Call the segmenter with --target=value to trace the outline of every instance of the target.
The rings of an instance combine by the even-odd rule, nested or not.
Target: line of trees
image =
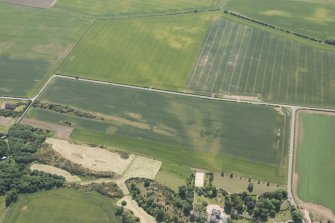
[[[281,27],[275,26],[271,24],[254,19],[240,14],[238,13],[227,10],[224,10],[224,13],[227,14],[253,22],[267,27],[285,32],[300,37],[316,42],[321,43],[325,43],[331,45],[335,45],[335,40],[326,40],[324,41],[320,39],[303,34],[288,30]]]

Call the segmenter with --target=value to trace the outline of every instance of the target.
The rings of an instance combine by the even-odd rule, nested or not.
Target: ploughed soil
[[[46,129],[52,131],[53,131],[56,133],[56,137],[60,139],[69,139],[70,136],[74,128],[61,125],[49,123],[47,122],[39,121],[31,119],[23,118],[20,123],[23,124],[31,126],[37,128]]]

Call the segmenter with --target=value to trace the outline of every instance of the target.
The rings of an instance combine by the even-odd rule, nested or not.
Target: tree
[[[13,190],[11,190],[6,193],[5,202],[5,206],[8,207],[12,202],[16,202],[17,200],[18,193],[17,192],[14,188]]]
[[[162,222],[164,219],[164,213],[162,209],[158,209],[156,213],[156,218],[157,222]]]
[[[150,185],[150,181],[146,180],[144,183],[144,187],[149,187]]]
[[[121,203],[122,206],[126,206],[127,204],[127,203],[124,199]]]
[[[121,216],[122,215],[124,211],[123,207],[117,207],[115,211],[115,215],[117,216]]]
[[[296,223],[301,223],[303,218],[300,212],[301,211],[295,210],[294,209],[291,213],[293,221]]]
[[[183,211],[184,215],[188,216],[190,213],[192,209],[192,205],[187,202],[186,201],[183,205]]]
[[[212,192],[211,197],[213,198],[217,197],[217,191],[216,187],[212,187]]]
[[[272,199],[271,202],[275,207],[275,211],[278,213],[280,210],[281,205],[281,201],[276,199]]]
[[[249,183],[247,189],[249,192],[250,194],[252,192],[254,187],[253,183]]]

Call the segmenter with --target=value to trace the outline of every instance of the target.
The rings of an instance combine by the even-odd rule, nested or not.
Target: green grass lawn
[[[323,205],[331,209],[335,212],[335,195],[334,191],[335,179],[335,167],[334,163],[335,151],[334,147],[335,141],[334,135],[335,133],[335,116],[321,115],[301,113],[298,139],[299,141],[297,152],[296,168],[299,176],[298,185],[298,194],[299,198],[305,201]]]
[[[148,86],[178,90],[184,89],[187,80],[187,76],[191,69],[193,63],[200,48],[211,18],[210,14],[190,14],[185,15],[129,19],[108,21],[98,21],[88,33],[80,42],[57,72],[61,74],[86,78],[144,86]]]
[[[115,217],[114,213],[116,205],[114,201],[95,192],[86,192],[69,189],[56,189],[58,190],[53,190],[24,195],[20,195],[18,201],[12,205],[6,216],[4,223],[27,223],[46,222],[50,223],[69,222],[91,223],[96,222],[116,223],[121,222],[120,219]]]
[[[276,0],[231,0],[226,4],[225,8],[242,14],[265,22],[291,30],[296,32],[323,39],[335,39],[335,4],[327,3],[320,1],[312,1]]]
[[[145,155],[165,161],[170,161],[192,167],[196,167],[220,171],[224,169],[240,175],[273,182],[285,183],[286,179],[287,149],[287,138],[289,118],[280,114],[270,107],[212,101],[181,96],[169,95],[90,83],[73,80],[58,79],[53,81],[38,100],[73,106],[80,110],[88,111],[104,117],[105,121],[90,120],[54,112],[48,110],[34,109],[29,112],[28,117],[58,124],[65,121],[70,121],[75,129],[71,137],[78,141],[109,145],[131,152]]]
[[[206,38],[207,40],[204,45],[189,78],[188,89],[197,93],[221,96],[233,95],[246,96],[252,96],[260,100],[284,103],[310,105],[326,107],[333,107],[335,102],[335,79],[333,74],[335,73],[335,51],[328,51],[313,45],[306,44],[273,32],[267,32],[263,29],[228,19],[229,17],[222,17],[215,20],[210,28]]]
[[[221,0],[199,0],[195,1],[191,0],[148,0],[144,1],[134,0],[125,0],[121,1],[117,0],[111,0],[107,1],[101,0],[58,0],[54,7],[58,9],[64,9],[69,11],[91,16],[104,16],[135,15],[152,14],[156,13],[169,12],[176,12],[185,10],[202,9],[211,8],[215,8],[220,5]]]
[[[186,184],[186,180],[191,174],[192,173],[190,168],[189,167],[174,163],[168,162],[164,162],[160,170],[156,176],[155,180],[162,184],[167,186],[176,191],[178,190],[178,187]]]
[[[62,14],[51,11],[10,5],[4,3],[0,3],[0,82],[0,96],[31,96],[37,93],[38,90],[46,81],[59,63],[67,54],[89,24],[87,21],[82,20],[72,17],[67,17]]]
[[[214,176],[213,185],[217,187],[218,188],[222,188],[226,190],[230,193],[241,193],[248,190],[247,189],[250,180],[244,177],[237,176],[233,176],[233,178],[231,178],[229,173],[225,173],[223,177],[222,178],[221,173],[215,171]],[[272,192],[277,190],[278,189],[286,189],[286,186],[271,183],[268,187],[266,182],[260,181],[258,184],[258,180],[251,179],[251,184],[252,182],[254,186],[253,190],[251,194],[259,195],[265,192]]]

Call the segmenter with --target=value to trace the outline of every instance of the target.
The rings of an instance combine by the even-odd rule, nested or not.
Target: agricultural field
[[[321,0],[283,0],[279,1],[275,0],[231,0],[226,4],[225,8],[256,19],[300,33],[310,36],[319,38],[323,40],[328,39],[335,39],[335,5],[334,1]]]
[[[0,96],[20,96],[22,97],[35,95],[52,73],[69,52],[75,43],[80,37],[89,25],[88,21],[78,19],[74,17],[67,17],[60,13],[33,8],[16,6],[0,2],[0,16],[1,14],[0,28]]]
[[[5,196],[0,196],[0,219],[3,219],[3,217],[5,213],[6,208],[5,205]]]
[[[113,222],[117,223],[122,221],[115,217],[114,213],[116,206],[114,200],[103,196],[95,192],[86,192],[69,189],[56,189],[58,190],[44,191],[32,194],[21,195],[18,201],[12,205],[7,214],[4,223],[25,223],[48,222],[52,223],[65,222],[79,222],[83,223],[100,222]]]
[[[26,118],[59,124],[66,123],[74,128],[71,138],[76,141],[92,143],[99,145],[106,145],[131,152],[153,157],[163,161],[170,161],[188,166],[220,171],[223,169],[242,176],[246,176],[276,183],[285,183],[286,179],[287,149],[287,138],[289,118],[285,110],[276,110],[269,107],[223,102],[211,101],[189,97],[164,94],[86,82],[56,78],[38,100],[45,102],[60,104],[71,106],[80,111],[90,112],[95,115],[96,119],[90,119],[39,108],[34,108],[30,110]]]
[[[223,0],[199,0],[195,1],[191,0],[149,0],[145,1],[123,0],[124,1],[112,0],[107,1],[101,0],[84,0],[86,1],[78,0],[58,0],[54,7],[57,9],[61,9],[80,14],[88,16],[97,16],[102,17],[118,16],[127,15],[125,16],[139,15],[152,14],[168,12],[177,12],[189,10],[202,9],[210,9],[217,8]]]
[[[166,89],[181,90],[185,87],[188,74],[200,48],[208,26],[211,20],[211,15],[207,13],[200,14],[190,14],[184,15],[141,18],[117,20],[97,21],[87,34],[70,54],[57,72],[60,74],[85,78],[143,86],[149,86]]]
[[[335,213],[335,195],[334,191],[335,179],[334,177],[335,173],[334,158],[335,154],[334,145],[335,141],[334,137],[335,131],[335,115],[324,113],[322,114],[305,112],[301,112],[299,116],[299,130],[298,134],[296,167],[298,184],[298,197],[305,202],[312,202],[326,207],[332,209],[333,213]]]
[[[335,51],[327,51],[319,48],[304,44],[289,38],[284,38],[271,32],[266,32],[260,29],[230,20],[223,17],[216,17],[209,29],[204,45],[198,58],[195,63],[193,70],[189,78],[188,89],[196,93],[237,98],[295,104],[328,107],[333,107],[335,100]]]

